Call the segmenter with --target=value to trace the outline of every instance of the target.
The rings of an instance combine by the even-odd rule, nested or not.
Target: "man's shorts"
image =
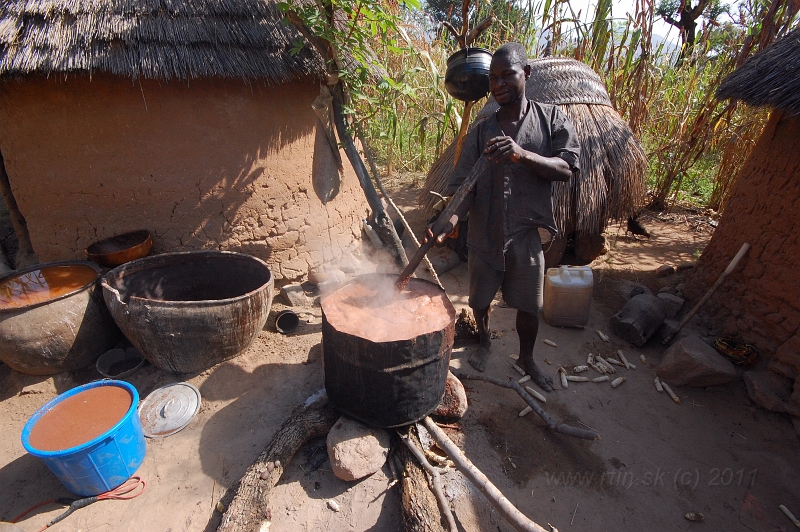
[[[534,229],[525,232],[514,239],[505,254],[505,271],[498,271],[474,252],[470,252],[468,261],[469,281],[469,306],[477,310],[489,307],[499,288],[502,288],[503,297],[508,307],[535,314],[542,309],[543,299],[544,259],[541,240],[538,230]]]

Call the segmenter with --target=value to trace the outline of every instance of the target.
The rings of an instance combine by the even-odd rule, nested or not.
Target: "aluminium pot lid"
[[[141,403],[138,410],[139,417],[142,425],[144,435],[149,438],[165,437],[178,432],[187,426],[198,413],[201,403],[201,396],[199,390],[191,384],[186,382],[180,382],[163,386],[150,393]]]

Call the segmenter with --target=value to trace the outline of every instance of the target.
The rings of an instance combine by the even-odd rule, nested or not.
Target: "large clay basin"
[[[270,310],[274,288],[273,276],[265,262],[249,255],[219,251],[195,251],[170,253],[135,260],[109,271],[101,281],[105,301],[116,323],[133,345],[157,368],[176,373],[188,373],[202,370],[239,355],[250,346],[264,326]]]
[[[107,310],[96,284],[102,270],[93,263],[84,261],[64,261],[37,265],[10,273],[0,279],[0,360],[19,372],[35,375],[49,375],[85,367],[95,362],[99,356],[114,345],[119,337],[119,331]]]

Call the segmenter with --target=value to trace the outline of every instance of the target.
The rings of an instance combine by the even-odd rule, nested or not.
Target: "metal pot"
[[[436,409],[444,394],[455,328],[455,311],[448,299],[446,308],[451,320],[443,329],[404,340],[376,342],[338,330],[328,319],[326,312],[326,300],[322,300],[322,342],[326,391],[331,404],[344,413],[369,425],[388,428],[402,426],[418,421]],[[409,287],[432,283],[419,279],[410,279]],[[382,274],[372,274],[376,278]]]
[[[481,48],[465,48],[455,53],[448,58],[445,79],[445,86],[448,93],[455,98],[464,101],[476,101],[485,96],[489,91],[489,71],[492,55],[491,51]]]

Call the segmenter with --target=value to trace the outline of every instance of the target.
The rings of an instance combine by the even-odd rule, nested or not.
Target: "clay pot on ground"
[[[115,344],[119,337],[119,331],[105,306],[97,284],[101,269],[92,263],[83,261],[64,261],[37,265],[16,271],[0,280],[0,296],[4,304],[0,311],[0,359],[14,370],[30,375],[49,375],[82,368],[94,363],[101,355]]]

